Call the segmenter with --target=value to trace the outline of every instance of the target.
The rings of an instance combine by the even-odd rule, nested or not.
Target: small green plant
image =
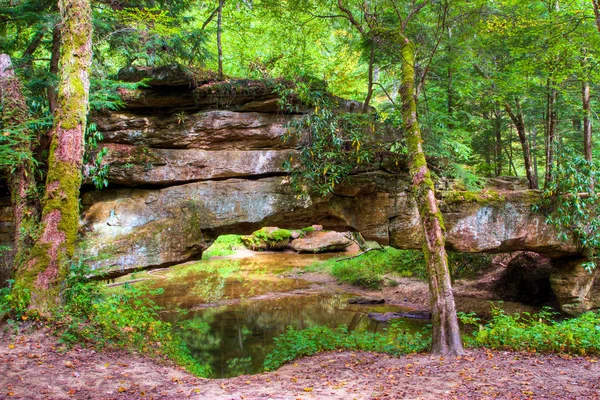
[[[266,371],[277,369],[282,365],[295,359],[316,354],[320,352],[331,351],[340,349],[345,350],[360,350],[380,352],[390,354],[395,356],[426,351],[431,346],[428,332],[410,334],[404,329],[401,322],[396,322],[386,331],[382,333],[377,333],[361,331],[349,331],[345,325],[334,329],[324,326],[317,326],[302,330],[296,330],[290,327],[285,333],[275,339],[275,349],[267,355],[263,364]]]
[[[528,351],[547,353],[600,354],[600,315],[596,312],[589,312],[579,317],[560,321],[554,321],[555,314],[548,307],[535,314],[527,313],[508,315],[498,308],[493,308],[492,313],[492,318],[486,325],[481,325],[481,321],[472,314],[461,313],[459,317],[462,323],[473,325],[479,328],[472,334],[464,338],[467,345],[474,347],[484,347],[499,350]]]

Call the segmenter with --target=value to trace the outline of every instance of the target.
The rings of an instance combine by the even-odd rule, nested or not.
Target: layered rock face
[[[247,88],[236,81],[222,84],[193,82],[177,69],[167,69],[158,74],[150,70],[132,72],[128,79],[133,80],[144,74],[150,79],[149,88],[123,94],[128,106],[120,112],[93,117],[105,139],[103,144],[110,150],[104,161],[109,163],[109,189],[84,193],[79,252],[95,268],[106,268],[118,275],[138,269],[165,266],[200,258],[202,253],[219,235],[229,233],[248,234],[262,227],[300,228],[314,224],[336,231],[360,231],[366,239],[406,249],[421,249],[421,231],[417,210],[410,197],[408,177],[383,171],[357,173],[350,181],[325,198],[299,198],[292,190],[282,164],[295,150],[296,143],[287,143],[281,140],[286,123],[299,116],[280,113],[275,92],[258,82],[246,82]],[[540,195],[534,191],[490,191],[478,194],[450,192],[440,199],[446,225],[448,249],[469,252],[505,252],[521,250],[538,252],[553,257],[575,256],[579,253],[573,245],[559,241],[553,229],[544,223],[544,217],[531,212],[531,203]],[[340,102],[340,107],[349,110],[361,108],[353,102]]]

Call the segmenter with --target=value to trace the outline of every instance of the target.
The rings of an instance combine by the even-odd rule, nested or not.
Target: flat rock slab
[[[331,231],[316,231],[308,234],[306,237],[294,239],[290,244],[290,248],[301,253],[317,253],[341,251],[351,245],[352,241],[347,238],[343,233]]]

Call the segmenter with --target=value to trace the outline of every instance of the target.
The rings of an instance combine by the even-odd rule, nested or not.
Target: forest
[[[600,353],[600,227],[598,182],[600,149],[594,135],[600,104],[600,6],[598,0],[130,0],[0,0],[0,363],[0,397],[31,398],[485,398],[597,398],[600,388],[597,358]]]

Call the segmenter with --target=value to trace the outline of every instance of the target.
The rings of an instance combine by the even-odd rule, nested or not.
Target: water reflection
[[[407,311],[398,306],[380,305],[351,305],[346,302],[353,295],[343,294],[322,295],[290,296],[275,299],[256,301],[247,300],[231,306],[208,308],[185,315],[196,325],[204,324],[206,329],[184,331],[184,338],[196,358],[211,365],[215,377],[228,377],[261,372],[264,358],[274,347],[273,338],[283,333],[288,325],[300,329],[318,325],[334,327],[345,325],[352,330],[378,331],[390,325],[368,319],[367,312]],[[423,329],[427,321],[407,320],[406,325],[408,330],[415,331]],[[172,322],[178,322],[181,317],[174,313],[165,313],[162,317]]]

